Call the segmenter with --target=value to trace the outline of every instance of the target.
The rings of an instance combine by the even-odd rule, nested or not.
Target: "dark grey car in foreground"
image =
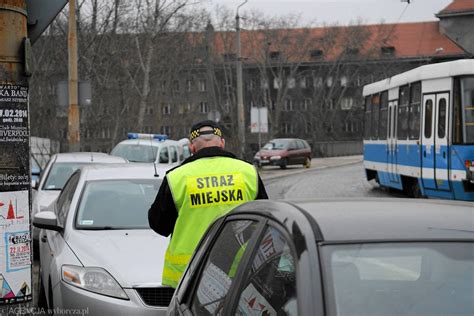
[[[168,310],[169,315],[393,315],[474,315],[474,204],[445,201],[390,199],[371,200],[304,201],[294,202],[254,201],[242,205],[214,223],[203,238],[175,293]]]

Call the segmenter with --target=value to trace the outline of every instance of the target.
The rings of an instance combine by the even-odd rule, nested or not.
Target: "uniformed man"
[[[268,197],[262,181],[253,165],[238,159],[231,153],[224,150],[225,142],[221,129],[215,121],[206,120],[193,125],[190,132],[190,148],[193,154],[179,166],[168,171],[162,183],[156,198],[149,211],[148,215],[150,227],[159,234],[165,236],[172,235],[166,254],[162,280],[163,285],[167,285],[175,288],[198,243],[212,222],[217,218],[227,213],[238,205],[247,201],[258,199],[267,199]]]

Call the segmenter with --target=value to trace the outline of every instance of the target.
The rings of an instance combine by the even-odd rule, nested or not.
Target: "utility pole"
[[[246,146],[245,129],[245,116],[243,100],[242,60],[241,53],[240,23],[239,8],[249,1],[245,0],[244,2],[237,7],[236,20],[236,45],[237,55],[236,61],[237,83],[237,99],[238,121],[238,136],[241,146],[241,151],[240,156],[243,160],[246,158],[245,153]]]
[[[68,83],[69,101],[68,124],[68,132],[69,152],[76,152],[80,151],[80,116],[78,104],[78,67],[77,62],[78,58],[77,53],[77,37],[76,14],[76,0],[69,0],[68,46],[68,74],[69,78]]]
[[[0,270],[3,293],[0,299],[0,315],[11,315],[5,304],[18,304],[26,309],[26,303],[32,300],[31,237],[29,215],[31,206],[29,128],[28,95],[28,86],[30,43],[27,37],[27,13],[25,0],[0,0],[0,216],[0,233],[2,237],[0,241]]]

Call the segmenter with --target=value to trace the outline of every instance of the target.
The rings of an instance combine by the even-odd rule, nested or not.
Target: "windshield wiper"
[[[119,228],[108,226],[100,226],[98,227],[84,227],[80,229],[85,230],[116,230],[121,228]]]

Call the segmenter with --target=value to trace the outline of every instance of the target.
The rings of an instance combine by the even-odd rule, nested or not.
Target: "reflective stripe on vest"
[[[202,158],[179,167],[168,173],[166,177],[173,196],[174,202],[178,211],[178,216],[169,246],[166,253],[162,284],[176,287],[180,277],[202,236],[213,221],[231,210],[238,205],[256,198],[258,189],[258,177],[254,166],[241,160],[225,157],[212,157],[210,158]]]

